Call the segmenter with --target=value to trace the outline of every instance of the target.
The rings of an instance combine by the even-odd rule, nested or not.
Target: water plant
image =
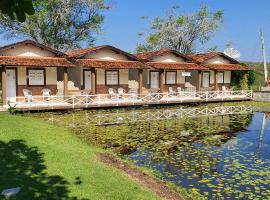
[[[55,124],[67,127],[84,140],[93,145],[111,149],[124,158],[132,160],[139,166],[148,167],[158,172],[159,178],[185,188],[189,190],[191,196],[203,196],[207,199],[267,199],[270,194],[270,160],[265,154],[259,153],[257,141],[258,136],[258,132],[247,129],[260,115],[260,113],[250,114],[226,115],[185,118],[180,119],[176,118],[164,119],[161,115],[160,120],[152,121],[147,120],[143,121],[136,121],[125,123],[121,120],[130,115],[130,109],[126,110],[109,110],[85,111],[66,113],[35,114],[36,116]],[[145,114],[146,110],[142,109],[140,115]],[[114,112],[118,112],[116,116]]]

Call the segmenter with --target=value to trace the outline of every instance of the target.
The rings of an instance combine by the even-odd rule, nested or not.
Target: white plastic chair
[[[51,90],[46,88],[44,89],[42,89],[42,95],[44,100],[48,101],[51,93]]]
[[[32,92],[31,91],[27,89],[23,89],[23,92],[25,99],[26,102],[31,102],[32,100]]]
[[[173,96],[175,93],[175,92],[172,87],[170,87],[168,88],[169,92],[168,91],[169,95],[169,96]]]
[[[117,91],[120,98],[124,98],[123,97],[125,93],[125,90],[122,88],[118,88],[118,91]]]
[[[225,87],[223,84],[222,89],[222,91],[227,91],[226,85]]]
[[[182,88],[181,87],[177,87],[177,94],[180,96],[182,92]]]
[[[116,96],[115,90],[113,88],[109,88],[108,90],[109,96],[109,98],[112,98]]]

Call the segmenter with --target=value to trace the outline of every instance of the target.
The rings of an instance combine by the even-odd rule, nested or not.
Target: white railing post
[[[73,94],[72,96],[72,107],[74,110],[75,106],[75,98]]]
[[[99,93],[98,96],[98,105],[100,105],[101,97]]]

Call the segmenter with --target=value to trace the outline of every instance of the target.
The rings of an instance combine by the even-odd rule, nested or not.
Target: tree
[[[33,7],[32,0],[1,0],[0,3],[0,9],[2,13],[10,17],[11,20],[15,20],[17,18],[20,22],[24,22],[26,19],[26,14],[31,15],[32,15],[36,12],[35,11]],[[15,16],[16,14],[16,18]]]
[[[4,33],[6,36],[17,35],[32,39],[39,42],[56,49],[64,51],[71,49],[82,47],[84,45],[90,46],[94,44],[96,34],[101,31],[101,26],[104,20],[104,16],[100,13],[103,11],[109,9],[109,7],[105,5],[104,0],[33,0],[34,9],[36,11],[34,15],[28,17],[24,23],[19,23],[10,19],[4,15],[0,15],[0,33]]]
[[[210,12],[207,6],[201,6],[197,12],[189,14],[178,14],[178,7],[173,7],[168,13],[165,17],[155,17],[150,23],[151,27],[151,31],[145,34],[145,33],[139,34],[145,36],[145,40],[146,40],[144,44],[139,44],[137,47],[137,51],[154,50],[165,48],[174,50],[178,51],[182,53],[190,53],[193,51],[195,51],[198,44],[204,44],[211,39],[214,34],[219,28],[223,21],[223,11],[218,10],[214,12]]]

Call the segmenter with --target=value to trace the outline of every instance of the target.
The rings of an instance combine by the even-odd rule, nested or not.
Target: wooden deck
[[[7,100],[11,106],[15,106],[17,110],[23,111],[46,110],[59,110],[74,109],[97,108],[107,107],[128,106],[160,105],[173,104],[195,103],[214,102],[236,101],[251,100],[252,98],[252,91],[248,90],[249,91],[216,91],[194,92],[168,93],[154,93],[143,95],[130,94],[118,95],[99,94],[97,95],[83,95],[61,96],[51,96],[45,99],[41,96],[34,96],[30,99],[25,99],[24,97],[8,98]],[[8,108],[7,104],[4,109]]]

